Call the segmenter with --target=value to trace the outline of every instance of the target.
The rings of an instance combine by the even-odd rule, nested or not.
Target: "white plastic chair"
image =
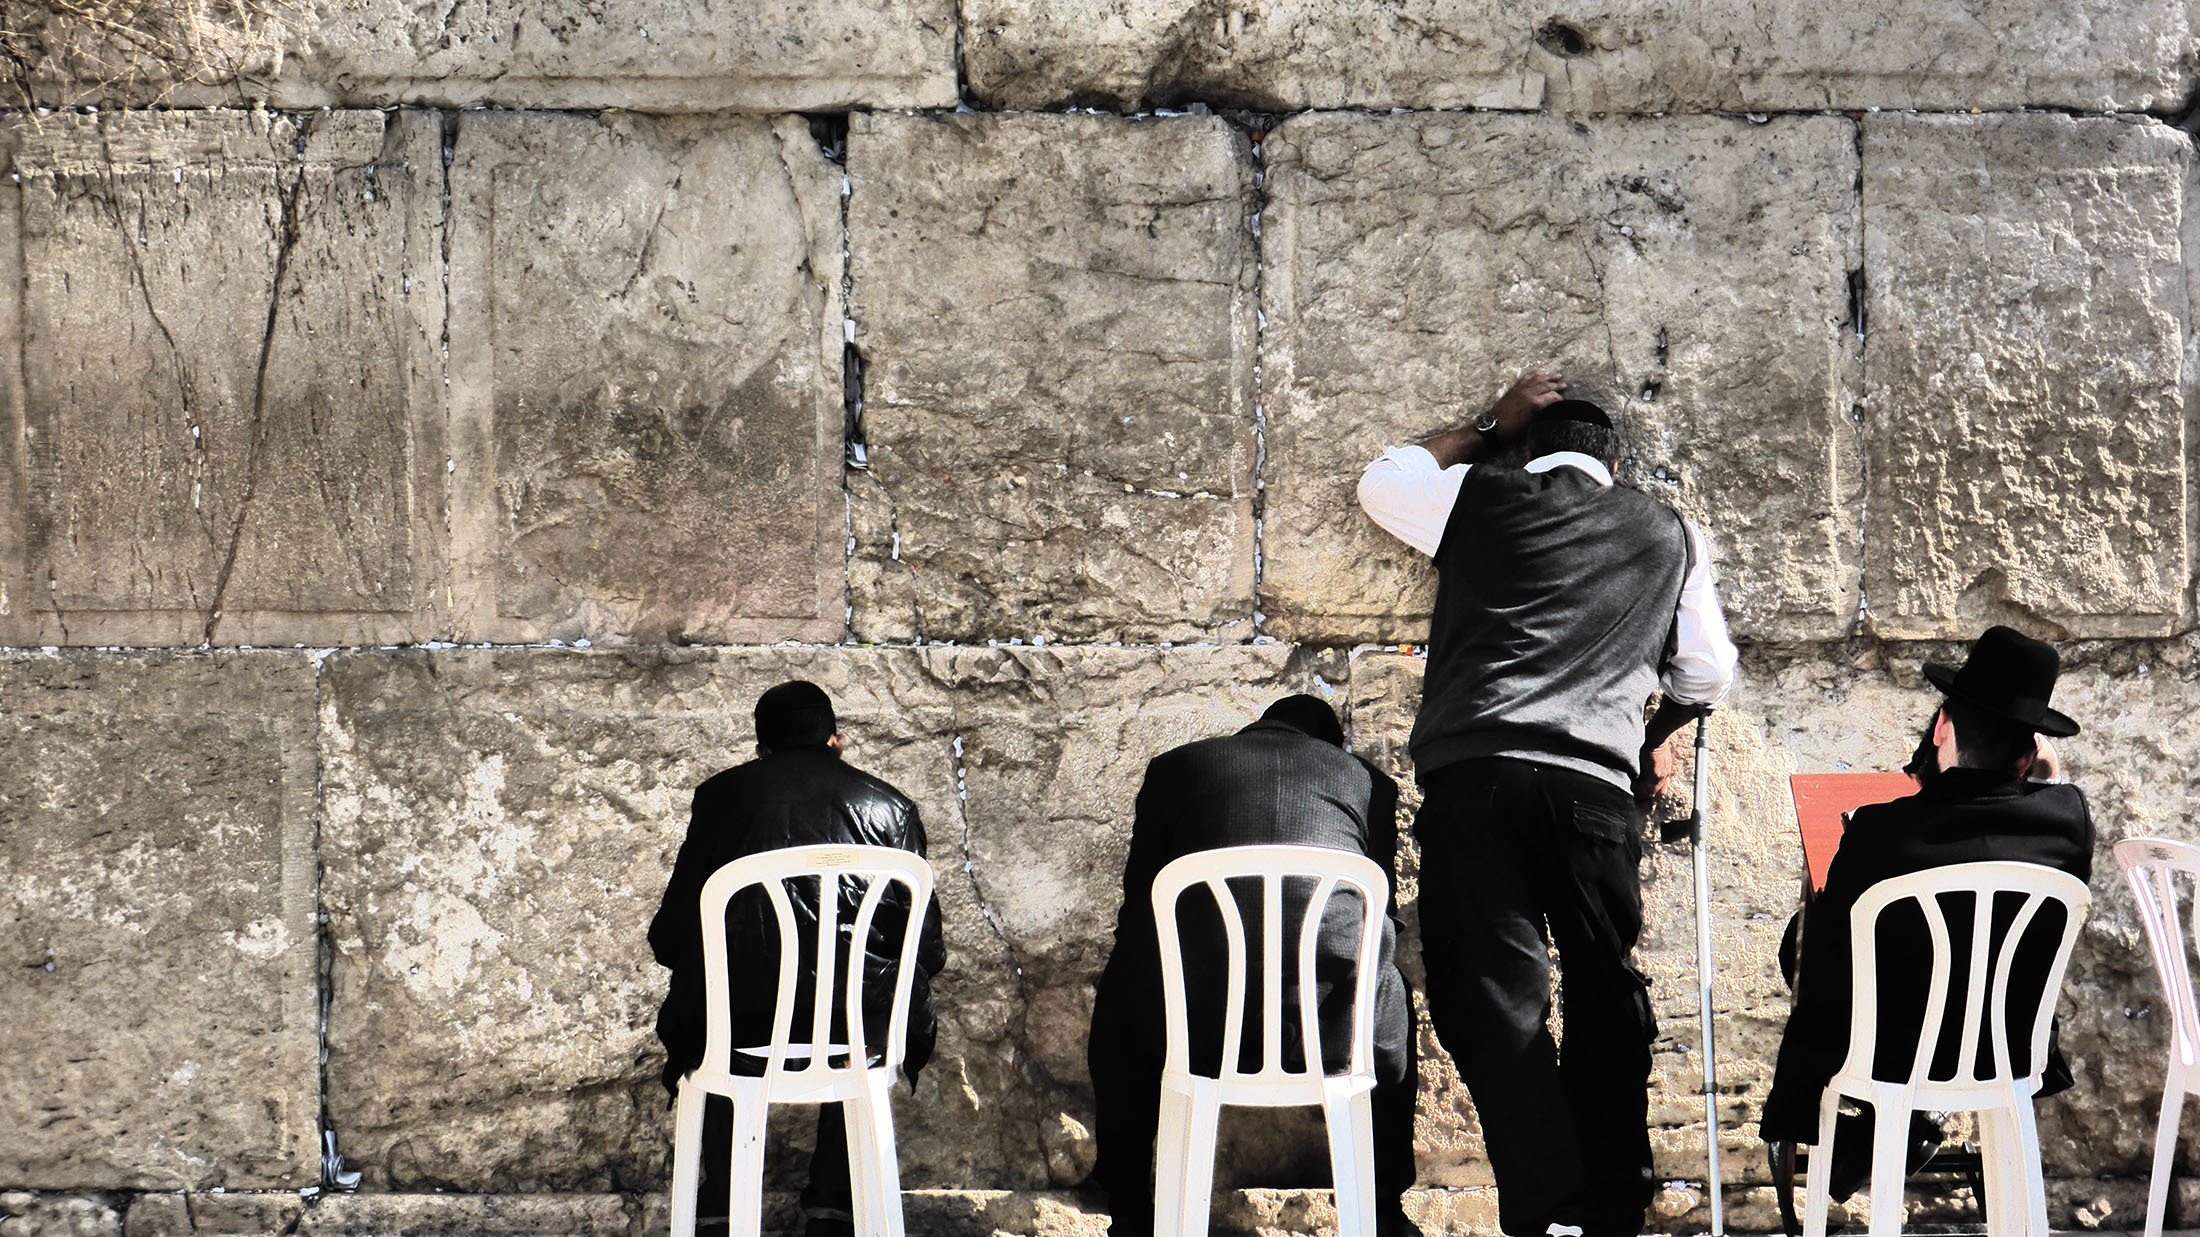
[[[2038,1137],[2032,1104],[2045,1063],[2049,1029],[2064,970],[2090,902],[2085,883],[2066,873],[2040,865],[2009,862],[1974,862],[1930,869],[1873,884],[1851,909],[1850,924],[1854,971],[1854,1001],[1846,1060],[1824,1091],[1814,1163],[1832,1164],[1837,1109],[1843,1095],[1872,1105],[1875,1119],[1869,1237],[1893,1237],[1901,1231],[1907,1133],[1915,1109],[1979,1112],[1988,1228],[1993,1237],[2049,1237]],[[1873,1074],[1878,1045],[1877,922],[1888,906],[1913,901],[1923,914],[1933,953],[1931,975],[1913,1063],[1905,1079],[1880,1079]],[[2066,919],[2029,1034],[2031,1072],[2019,1078],[2012,1068],[2007,1018],[2009,985],[2017,953],[2040,909],[2050,901],[2061,905]],[[1950,1000],[1952,953],[1947,918],[1939,899],[1952,894],[1976,894],[1970,922],[1967,986],[1958,1003]],[[1824,1237],[1830,1201],[1829,1172],[1811,1171],[1806,1189],[1805,1237]],[[1930,1078],[1944,1026],[1951,1017],[1959,1019],[1959,1054],[1952,1078]],[[2025,898],[1989,960],[1995,904],[2005,894]],[[1989,1038],[1991,1071],[1978,1073],[1978,1051],[1982,1027]]]
[[[1380,867],[1363,856],[1329,848],[1280,845],[1225,848],[1186,855],[1160,869],[1152,889],[1163,979],[1166,1044],[1158,1135],[1155,1210],[1157,1237],[1196,1237],[1208,1229],[1218,1117],[1222,1105],[1281,1107],[1320,1105],[1325,1111],[1341,1237],[1373,1237],[1375,1225],[1371,1104],[1376,980],[1383,915],[1390,889]],[[1193,1074],[1177,906],[1181,894],[1192,885],[1206,885],[1220,911],[1227,942],[1227,985],[1218,1077]],[[1324,909],[1340,884],[1357,891],[1362,904],[1348,1072],[1325,1076],[1315,970]],[[1240,1070],[1248,965],[1245,927],[1227,881],[1233,878],[1260,880],[1263,954],[1260,964],[1263,1018],[1260,1069],[1252,1074]],[[1287,1070],[1282,1050],[1283,909],[1286,878],[1310,878],[1316,882],[1297,935],[1297,1007],[1301,1011],[1302,1069]]]
[[[2147,1237],[2161,1237],[2182,1109],[2186,1095],[2200,1092],[2200,1002],[2196,1002],[2190,959],[2193,939],[2200,938],[2200,896],[2194,897],[2190,938],[2179,913],[2178,877],[2200,882],[2200,847],[2164,839],[2136,838],[2117,843],[2113,853],[2132,888],[2172,1018],[2171,1043],[2158,1126],[2145,1232]]]
[[[703,1062],[680,1080],[677,1095],[671,1234],[693,1237],[706,1096],[724,1096],[734,1104],[730,1232],[753,1237],[761,1228],[763,1159],[768,1105],[842,1103],[848,1134],[855,1228],[866,1237],[903,1237],[904,1229],[889,1086],[905,1055],[908,1013],[921,933],[933,886],[932,869],[921,856],[899,849],[873,846],[813,845],[758,853],[727,864],[705,881],[700,898],[707,1008],[707,1036]],[[736,1046],[730,1029],[726,909],[737,892],[760,885],[778,917],[780,947],[773,1028],[769,1045]],[[862,958],[882,896],[893,883],[908,889],[910,910],[902,941],[888,1036],[882,1046],[865,1043]],[[797,925],[784,885],[806,876],[819,880],[813,1011],[807,1039],[790,1038],[799,972]],[[839,887],[844,877],[868,880],[868,888],[849,931],[841,928]],[[765,1061],[762,1076],[736,1075],[728,1067],[734,1052]],[[830,1024],[835,994],[843,998],[848,1043],[833,1042]],[[849,974],[839,977],[834,942],[848,942]]]

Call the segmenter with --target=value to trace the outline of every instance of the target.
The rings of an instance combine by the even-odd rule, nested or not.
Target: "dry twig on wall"
[[[120,100],[135,103],[158,103],[179,85],[220,83],[246,75],[271,75],[279,68],[288,28],[308,7],[309,0],[0,0],[0,87],[7,91],[6,106]]]

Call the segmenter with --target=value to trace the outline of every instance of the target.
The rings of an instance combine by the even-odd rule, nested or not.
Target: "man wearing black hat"
[[[1735,663],[1702,534],[1652,497],[1612,484],[1618,440],[1606,411],[1586,400],[1562,398],[1567,385],[1557,373],[1528,373],[1472,426],[1388,451],[1362,473],[1359,500],[1374,522],[1434,559],[1438,580],[1425,683],[1410,749],[1426,799],[1414,825],[1421,845],[1420,915],[1431,1021],[1472,1095],[1488,1145],[1505,1232],[1521,1237],[1571,1229],[1596,1237],[1637,1234],[1655,1187],[1646,1113],[1654,1022],[1645,982],[1632,957],[1643,924],[1638,868],[1645,805],[1673,768],[1663,744],[1699,707],[1718,703],[1731,685]],[[1563,970],[1564,1057],[1548,1032],[1551,944]],[[1501,462],[1509,446],[1525,442],[1525,467]],[[1662,690],[1664,702],[1646,728],[1646,703]]]
[[[847,764],[831,700],[817,685],[797,679],[766,690],[755,705],[756,758],[707,779],[694,793],[689,829],[648,937],[656,961],[673,972],[656,1028],[667,1054],[662,1081],[675,1095],[681,1078],[703,1060],[706,1024],[700,897],[708,877],[735,859],[770,850],[829,843],[888,846],[925,854],[926,835],[915,804],[894,787]],[[728,912],[728,962],[741,978],[731,989],[732,1034],[736,1045],[768,1044],[772,1033],[778,957],[777,918],[759,893],[737,895]],[[849,1164],[840,1105],[819,1105],[815,1151],[803,1196],[807,1237],[839,1237],[853,1232]],[[875,916],[865,987],[867,1040],[881,1043],[887,1033],[902,936],[910,909],[905,890],[891,887]],[[907,1026],[905,1073],[912,1083],[934,1049],[936,1026],[928,979],[944,967],[945,953],[937,899],[925,909]],[[703,1225],[724,1225],[729,1194],[730,1111],[714,1098],[706,1113],[701,1194],[696,1211]],[[816,889],[794,881],[787,892],[799,926],[814,940],[817,920]],[[733,1072],[763,1073],[763,1061],[735,1053]],[[813,965],[814,954],[804,949],[804,966]]]
[[[1977,861],[2012,861],[2043,865],[2089,880],[2095,835],[2083,794],[2040,766],[2052,756],[2043,738],[2079,734],[2078,724],[2049,706],[2060,662],[2054,647],[2000,625],[1981,634],[1961,670],[1928,663],[1923,674],[1946,697],[1929,722],[1913,770],[1922,783],[1917,793],[1894,802],[1857,808],[1850,816],[1824,886],[1805,913],[1795,976],[1796,998],[1779,1051],[1773,1084],[1760,1117],[1760,1137],[1767,1142],[1815,1143],[1823,1089],[1847,1055],[1853,988],[1849,913],[1863,894],[1879,881],[1940,866]],[[1887,993],[1925,992],[1932,950],[1922,941],[1916,950],[1881,949],[1879,983]],[[1878,1042],[1905,1052],[1916,1042],[1920,1012],[1914,1003],[1887,1000],[1880,1005]],[[2039,939],[2061,925],[2045,921],[2017,954],[2018,973],[2044,973],[2052,945]],[[2068,1089],[2072,1075],[2052,1036],[2040,1096]],[[1832,1170],[1836,1198],[1856,1189],[1868,1171],[1868,1160]],[[1870,1147],[1869,1116],[1863,1124],[1843,1126],[1835,1149]],[[1909,1068],[1908,1060],[1889,1062],[1883,1051],[1882,1062],[1897,1072]],[[2027,1073],[2032,1062],[2016,1060],[2012,1066]],[[1927,1130],[1921,1150],[1937,1145]]]
[[[1394,881],[1396,782],[1365,760],[1343,750],[1344,734],[1333,709],[1319,698],[1299,694],[1277,701],[1259,720],[1234,734],[1182,745],[1150,761],[1138,796],[1113,949],[1098,986],[1087,1054],[1096,1094],[1098,1162],[1093,1179],[1107,1191],[1113,1237],[1146,1237],[1153,1231],[1153,1168],[1164,1045],[1160,963],[1151,899],[1153,880],[1164,865],[1186,854],[1231,846],[1284,844],[1328,847],[1368,856]],[[1386,1237],[1418,1235],[1399,1202],[1413,1180],[1414,1067],[1411,1018],[1405,985],[1393,959],[1395,925],[1383,919],[1375,1018],[1374,1163],[1379,1232]],[[1191,899],[1181,917],[1194,1067],[1212,1069],[1220,1055],[1224,967],[1221,919],[1209,900]],[[1317,950],[1317,995],[1323,1056],[1332,1072],[1346,1068],[1360,912],[1348,892],[1335,896],[1326,911]],[[1286,1008],[1283,1041],[1289,1059],[1302,1041],[1295,1009]],[[1286,929],[1305,913],[1304,890],[1284,913]],[[1256,1059],[1260,1037],[1248,1034],[1244,1043]],[[1246,904],[1249,930],[1261,922]]]

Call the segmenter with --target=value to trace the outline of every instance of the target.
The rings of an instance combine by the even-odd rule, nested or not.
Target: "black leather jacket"
[[[779,750],[711,777],[695,791],[689,829],[648,936],[656,961],[673,971],[666,1001],[659,1012],[656,1030],[668,1053],[663,1079],[668,1090],[702,1059],[705,1035],[702,935],[697,905],[704,882],[728,861],[763,851],[822,843],[881,845],[926,853],[926,835],[915,805],[892,786],[846,764],[833,751],[818,748]],[[766,1044],[771,1034],[779,955],[777,916],[762,891],[750,890],[730,903],[727,922],[733,1034],[737,1046]],[[884,895],[865,954],[866,1041],[881,1044],[887,1032],[900,938],[909,912],[906,892],[896,885]],[[905,1071],[912,1081],[933,1050],[937,1030],[928,979],[944,967],[945,951],[937,898],[926,910],[912,992]],[[805,1039],[810,1025],[817,912],[815,885],[789,884],[790,903],[804,940],[799,948],[805,971],[797,983],[794,1038]],[[862,900],[852,881],[842,883],[841,931],[850,931]],[[745,1062],[737,1054],[733,1068],[741,1073]]]

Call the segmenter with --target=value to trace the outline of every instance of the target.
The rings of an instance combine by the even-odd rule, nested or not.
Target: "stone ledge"
[[[665,1194],[359,1194],[306,1198],[294,1193],[65,1195],[0,1192],[0,1237],[239,1237],[279,1233],[318,1237],[660,1237],[668,1231],[669,1210]],[[1071,1192],[905,1191],[904,1210],[908,1231],[932,1237],[1102,1237],[1108,1220],[1096,1200]],[[1335,1217],[1325,1189],[1223,1191],[1215,1197],[1211,1231],[1233,1237],[1334,1234]],[[2144,1180],[2050,1180],[2050,1209],[2058,1232],[2131,1233],[2143,1228]],[[1487,1189],[1413,1191],[1407,1208],[1427,1233],[1496,1232],[1495,1193]],[[1778,1216],[1768,1187],[1729,1191],[1727,1220],[1736,1232],[1777,1232]],[[1694,1192],[1670,1187],[1649,1225],[1657,1233],[1702,1233],[1706,1221],[1701,1209],[1680,1210]],[[1910,1207],[1908,1224],[1975,1225],[1977,1213],[1966,1200],[1940,1197]],[[801,1216],[793,1193],[766,1196],[765,1233],[798,1234]],[[2200,1179],[2177,1179],[2170,1222],[2186,1224],[2200,1206]],[[2195,1230],[2170,1229],[2180,1237]]]

